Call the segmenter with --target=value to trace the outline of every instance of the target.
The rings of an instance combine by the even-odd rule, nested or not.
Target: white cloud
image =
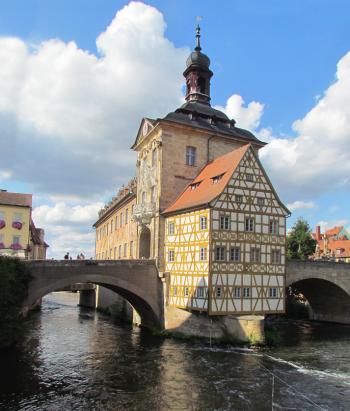
[[[50,246],[47,256],[61,259],[68,250],[73,257],[79,253],[82,252],[89,257],[94,255],[94,246],[93,248],[95,234],[92,225],[97,219],[98,212],[103,205],[101,202],[82,205],[71,205],[61,202],[52,206],[46,205],[40,205],[33,210],[33,219],[37,227],[44,227],[46,235],[46,241]]]
[[[228,98],[227,102],[225,107],[217,106],[216,108],[226,113],[229,118],[235,119],[237,127],[248,129],[253,131],[259,126],[262,115],[263,115],[264,105],[258,102],[254,101],[250,102],[245,108],[243,99],[240,95],[234,94]],[[267,130],[263,131],[267,133]]]
[[[32,46],[17,38],[0,38],[0,132],[3,148],[0,172],[9,171],[13,179],[32,184],[35,191],[59,195],[72,195],[93,197],[113,190],[134,173],[135,157],[130,148],[143,116],[158,117],[179,106],[182,100],[181,88],[183,70],[188,50],[175,47],[164,35],[165,23],[162,14],[156,9],[143,3],[131,2],[117,13],[112,22],[97,40],[98,56],[79,48],[75,42],[66,43],[56,38]]]
[[[338,220],[332,220],[326,221],[322,220],[315,224],[321,227],[321,232],[323,232],[334,227],[345,226],[348,222],[348,220],[344,219],[340,219]]]
[[[266,167],[282,196],[290,200],[298,196],[310,197],[339,189],[350,190],[350,163],[349,159],[350,145],[350,51],[338,62],[335,82],[327,88],[323,96],[317,101],[315,106],[301,119],[296,121],[293,125],[294,130],[298,133],[297,137],[288,139],[276,138],[261,150],[261,157]]]
[[[316,208],[316,204],[313,202],[298,201],[294,201],[294,202],[287,205],[287,208],[291,211],[299,210],[304,209],[312,209]]]

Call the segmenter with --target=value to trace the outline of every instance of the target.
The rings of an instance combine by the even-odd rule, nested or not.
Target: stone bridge
[[[343,323],[350,324],[350,264],[333,262],[317,261],[288,261],[286,268],[286,283],[287,287],[291,286],[294,291],[302,293],[308,301],[311,309],[310,315],[311,319],[317,320]]]
[[[40,261],[26,261],[34,278],[30,283],[27,300],[23,306],[30,307],[40,298],[51,292],[64,289],[78,283],[91,283],[103,286],[117,293],[124,298],[133,306],[140,316],[141,320],[141,325],[151,328],[162,326],[164,322],[163,313],[163,285],[158,273],[154,260],[73,260],[48,260]]]

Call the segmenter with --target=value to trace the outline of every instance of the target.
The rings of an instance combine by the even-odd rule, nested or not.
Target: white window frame
[[[261,262],[261,252],[260,248],[256,247],[252,247],[250,250],[250,262],[259,263]]]
[[[230,230],[230,216],[224,215],[220,215],[220,229],[223,230]]]
[[[277,249],[272,249],[271,252],[271,263],[274,264],[281,264],[281,250]]]
[[[265,201],[264,197],[257,197],[257,204],[259,207],[263,207],[265,205]]]
[[[168,250],[168,262],[174,262],[175,260],[175,250],[171,249],[173,250]]]
[[[199,298],[204,298],[204,288],[202,287],[197,287],[196,292],[196,297]]]
[[[195,166],[196,164],[196,151],[197,151],[196,147],[192,146],[187,146],[186,149],[186,165],[191,166]]]
[[[189,296],[189,288],[188,287],[184,287],[184,296],[187,297]]]
[[[238,204],[242,204],[243,202],[243,195],[241,195],[237,194],[236,196],[235,194],[235,202]]]
[[[175,223],[173,222],[169,222],[168,225],[168,235],[174,235],[175,233]]]
[[[216,286],[216,291],[215,295],[216,293],[216,298],[223,298],[222,287],[220,286]]]
[[[206,230],[207,228],[207,217],[205,216],[200,216],[200,230]]]
[[[240,247],[238,246],[234,246],[230,248],[230,261],[239,262],[241,260],[241,256]],[[233,257],[235,258],[232,258]]]
[[[241,287],[235,287],[234,290],[234,298],[241,298]]]
[[[279,225],[277,220],[276,219],[273,219],[269,220],[269,234],[277,234],[278,232]]]
[[[270,287],[269,290],[269,298],[278,298],[278,292],[277,287]]]
[[[242,291],[243,298],[250,298],[250,287],[243,287],[243,293]]]
[[[199,258],[200,256],[199,260],[202,261],[206,261],[207,259],[207,248],[205,247],[201,247],[200,250],[200,254]]]
[[[247,173],[246,176],[246,181],[253,182],[254,182],[254,174],[250,173]]]
[[[255,221],[254,218],[250,217],[246,217],[245,220],[245,231],[248,232],[254,232],[255,225]]]
[[[217,246],[215,249],[215,261],[225,261],[226,259],[226,248],[223,246]],[[224,258],[221,258],[222,257]]]

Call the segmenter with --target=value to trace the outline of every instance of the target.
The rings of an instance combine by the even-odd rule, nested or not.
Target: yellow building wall
[[[133,199],[116,209],[96,226],[96,248],[95,255],[96,259],[102,259],[106,260],[111,259],[126,259],[137,258],[137,225],[132,219],[132,211],[136,203],[136,198]]]
[[[0,255],[6,255],[17,256],[21,258],[25,257],[25,250],[28,246],[29,240],[29,230],[31,210],[29,207],[25,207],[4,205],[0,205],[0,219],[4,218],[6,226],[0,230],[0,243],[4,244],[5,248],[0,249]],[[15,251],[10,248],[14,241],[14,236],[20,236],[20,241],[18,242],[22,245],[22,250]],[[17,229],[12,227],[12,224],[15,220],[15,214],[21,214],[22,229]]]
[[[209,261],[210,213],[208,209],[179,214],[175,216],[166,218],[166,236],[165,247],[166,271],[170,273],[170,287],[168,304],[172,306],[196,310],[206,311],[208,306],[208,287]],[[206,218],[206,228],[201,230],[200,223],[201,216]],[[201,260],[200,255],[201,249],[205,249],[205,259]],[[172,223],[174,228],[174,232],[172,235],[169,228]]]

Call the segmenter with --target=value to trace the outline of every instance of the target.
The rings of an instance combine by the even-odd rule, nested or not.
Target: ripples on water
[[[76,294],[57,293],[46,296],[41,313],[33,313],[28,321],[28,334],[22,345],[15,349],[0,354],[0,410],[57,411],[176,410],[271,410],[272,384],[272,374],[275,375],[274,410],[350,410],[350,327],[344,326],[302,322],[287,322],[278,324],[286,341],[282,347],[262,352],[219,346],[211,346],[205,342],[182,342],[154,337],[147,332],[127,325],[113,324],[109,317],[76,307]]]

